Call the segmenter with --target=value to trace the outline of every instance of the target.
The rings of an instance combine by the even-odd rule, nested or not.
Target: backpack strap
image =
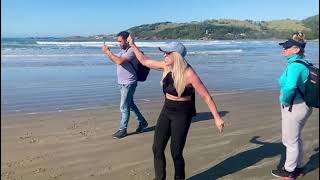
[[[297,88],[298,93],[299,92],[303,99],[304,99],[304,94],[299,88],[298,86]]]
[[[297,87],[292,98],[290,102],[290,106],[288,110],[290,113],[292,111],[292,107],[294,102],[294,100],[296,96],[296,91],[297,93],[298,91],[304,100],[304,96],[303,92],[298,88],[300,87]]]
[[[296,89],[294,93],[294,94],[290,102],[290,106],[288,110],[290,113],[292,110],[292,109],[295,97],[296,97]]]
[[[136,73],[137,71],[137,69],[136,69],[131,61],[128,61],[128,63],[132,66],[135,71]]]
[[[293,62],[299,63],[304,65],[308,68],[310,68],[308,67],[313,65],[314,64],[307,62],[306,62],[300,59],[297,59],[291,63],[295,63]]]

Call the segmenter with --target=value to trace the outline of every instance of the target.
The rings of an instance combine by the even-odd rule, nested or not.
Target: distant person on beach
[[[135,44],[133,38],[131,35],[127,38],[129,43],[139,61],[144,65],[150,68],[163,71],[163,77],[161,81],[162,86],[165,97],[165,101],[157,122],[155,129],[153,147],[155,176],[157,180],[166,180],[166,160],[164,152],[170,137],[171,137],[171,142],[170,147],[175,169],[174,180],[180,180],[185,179],[185,162],[183,156],[183,151],[185,144],[192,117],[196,113],[192,96],[194,95],[195,89],[207,104],[214,117],[214,121],[220,132],[222,132],[224,127],[224,122],[219,115],[216,104],[210,95],[207,89],[191,66],[187,62],[185,58],[187,51],[184,45],[179,42],[172,42],[158,49],[164,53],[164,60],[160,61],[150,59],[143,54]]]
[[[306,45],[305,36],[301,31],[293,34],[291,39],[279,44],[283,47],[282,53],[287,59],[288,64],[286,69],[281,76],[279,80],[280,88],[280,96],[279,98],[281,106],[282,126],[282,142],[286,148],[286,160],[283,168],[275,170],[272,170],[272,174],[277,177],[282,177],[295,178],[300,175],[303,175],[303,158],[304,154],[303,149],[303,144],[301,136],[302,130],[313,109],[307,105],[304,100],[305,84],[309,74],[309,69],[304,65],[295,61],[299,60],[308,63],[304,58],[305,46]]]
[[[136,133],[142,132],[149,125],[134,102],[134,95],[137,85],[137,79],[136,70],[138,65],[138,61],[132,49],[128,44],[127,39],[130,33],[123,31],[117,34],[117,40],[119,43],[121,50],[118,54],[112,53],[108,46],[105,43],[103,47],[103,52],[116,64],[117,68],[117,74],[119,87],[121,95],[120,105],[121,117],[119,130],[112,136],[119,139],[124,137],[127,135],[127,131],[130,114],[130,111],[133,111],[136,115],[136,119],[138,123],[138,128],[136,129]]]

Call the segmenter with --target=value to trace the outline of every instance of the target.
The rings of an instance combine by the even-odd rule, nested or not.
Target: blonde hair
[[[181,97],[181,96],[184,91],[186,84],[186,77],[185,70],[187,69],[188,65],[188,64],[184,58],[178,53],[176,52],[172,52],[173,60],[173,65],[164,69],[163,74],[162,80],[160,82],[161,86],[163,80],[169,72],[172,72],[172,78],[174,82],[174,86],[176,90],[179,97]]]
[[[292,39],[300,43],[305,43],[305,34],[303,32],[299,31],[292,34]],[[298,54],[304,57],[305,56],[304,53],[304,51],[305,53],[304,48],[300,48],[300,51],[296,54]]]

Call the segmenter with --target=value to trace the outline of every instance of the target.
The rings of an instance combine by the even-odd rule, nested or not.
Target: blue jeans
[[[137,86],[137,82],[136,82],[132,84],[119,84],[119,86],[121,94],[121,100],[120,105],[121,119],[120,126],[119,130],[127,129],[128,124],[130,115],[130,111],[133,111],[136,115],[136,119],[139,125],[145,122],[146,122],[145,118],[143,117],[138,108],[135,104],[133,99],[135,91]]]

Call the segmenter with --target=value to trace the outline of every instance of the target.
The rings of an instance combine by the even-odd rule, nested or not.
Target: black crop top
[[[178,96],[178,94],[174,86],[174,82],[172,78],[172,72],[169,72],[163,80],[162,82],[163,84],[163,93],[165,94],[167,93],[174,96]],[[191,86],[186,86],[183,93],[182,93],[181,97],[190,96],[194,93],[194,88]]]

